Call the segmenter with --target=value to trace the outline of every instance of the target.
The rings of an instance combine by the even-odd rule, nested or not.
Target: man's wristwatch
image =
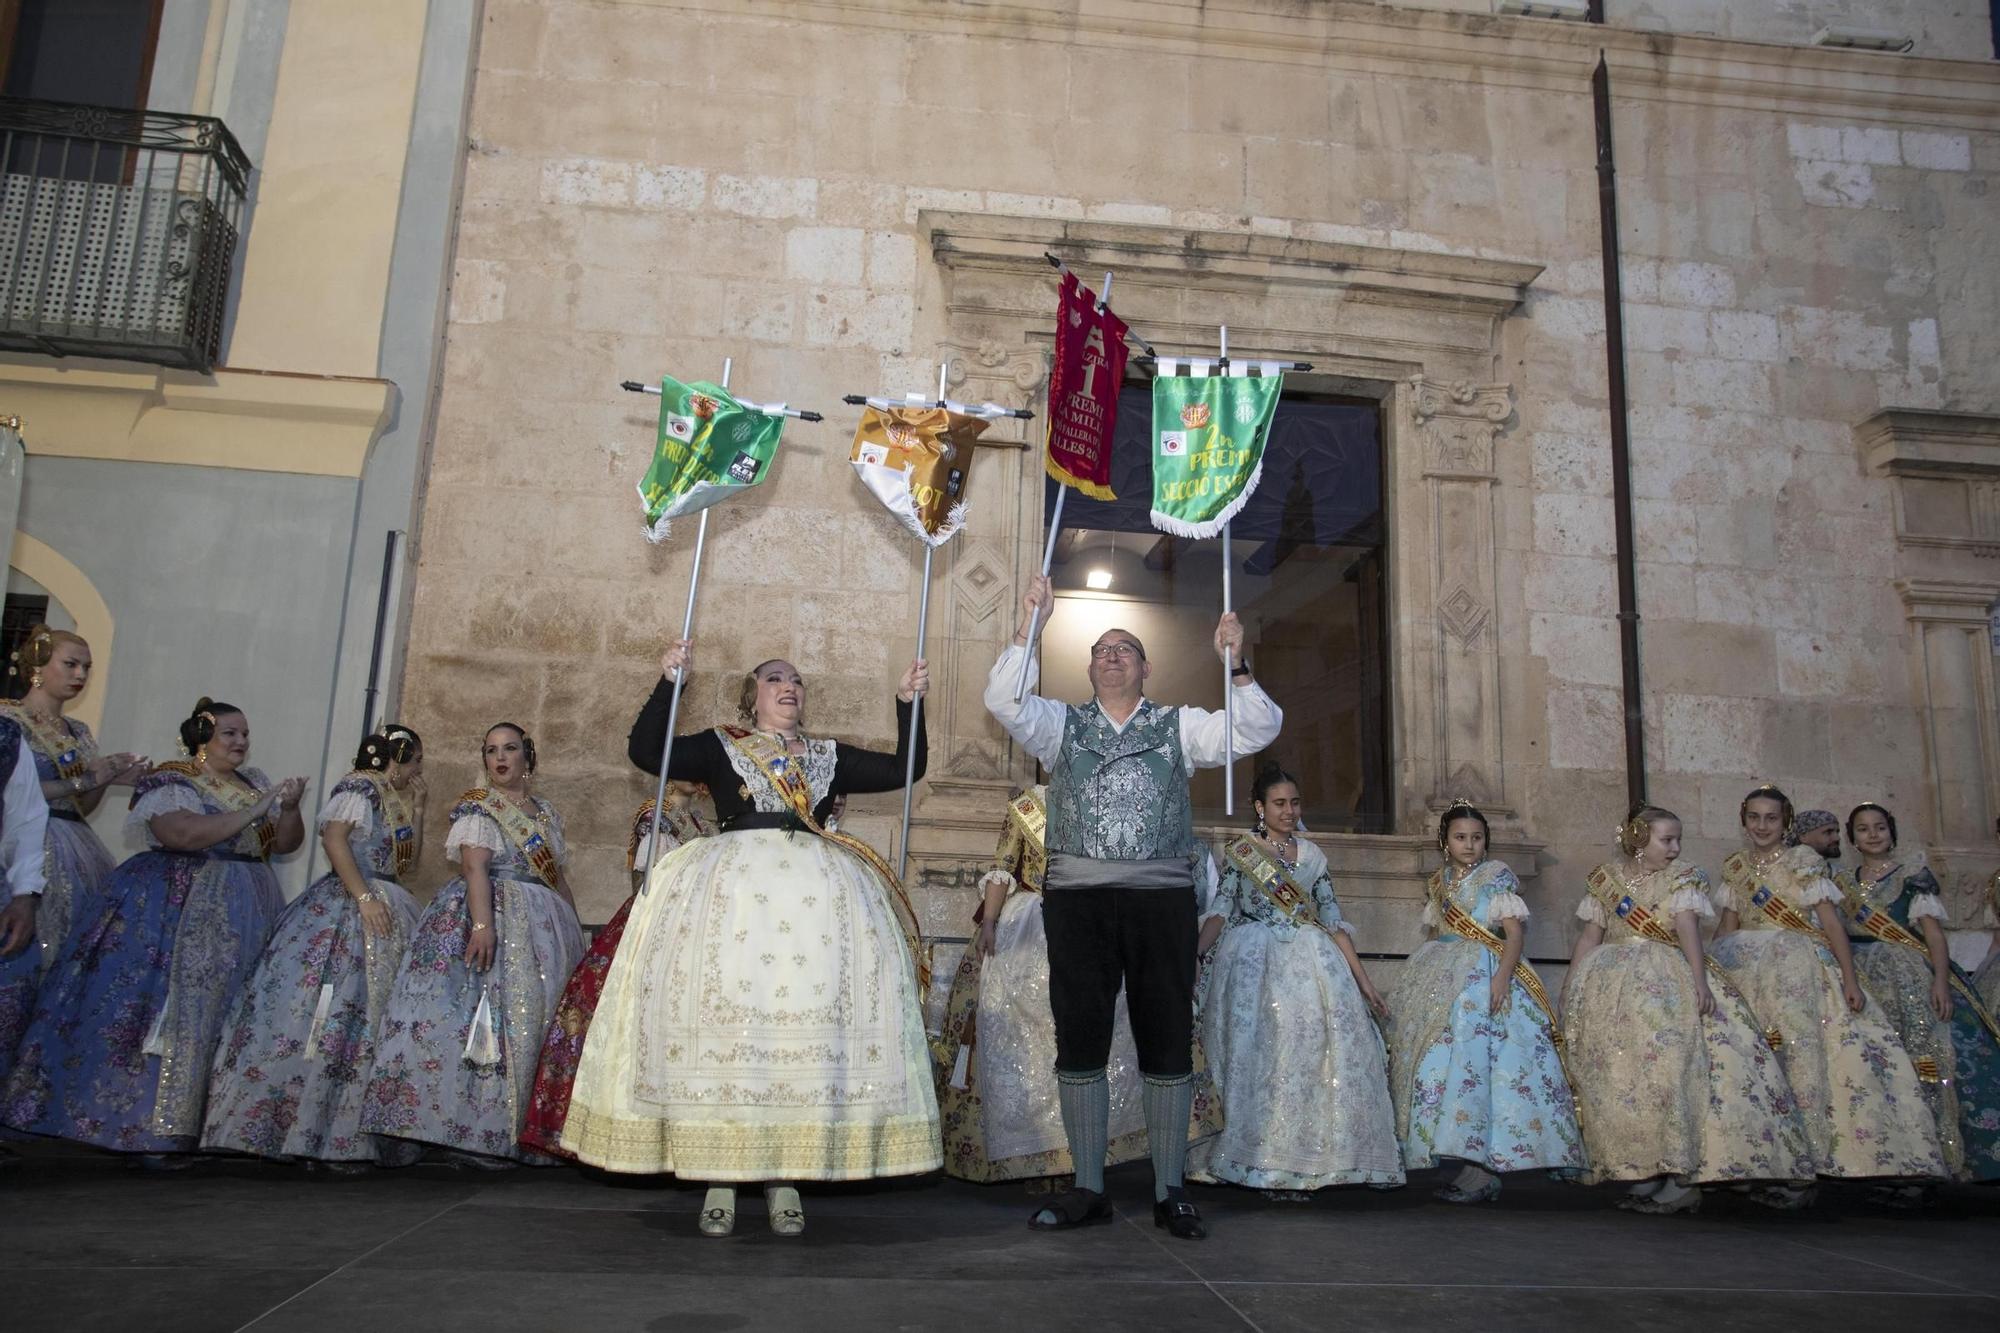
[[[1251,676],[1252,672],[1247,662],[1239,662],[1236,666],[1232,667],[1229,674],[1233,678],[1241,677],[1246,678]]]

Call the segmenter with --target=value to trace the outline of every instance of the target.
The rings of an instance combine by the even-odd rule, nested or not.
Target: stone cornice
[[[889,0],[622,0],[623,4],[762,19],[829,23],[898,31],[1064,42],[1072,45],[1302,64],[1346,74],[1388,73],[1400,77],[1585,94],[1600,51],[1612,67],[1615,92],[1621,97],[1825,117],[1985,129],[2000,128],[2000,62],[1951,60],[1661,33],[1608,26],[1415,9],[1339,0],[1302,5],[1295,0],[1017,0],[1005,5]]]
[[[1891,408],[1878,412],[1854,428],[1864,465],[1875,475],[1973,479],[2000,477],[2000,417],[1929,410]]]
[[[207,376],[122,362],[36,359],[0,361],[0,409],[21,416],[29,454],[358,478],[398,399],[391,381],[221,368]]]
[[[1127,284],[1153,279],[1176,287],[1263,291],[1275,286],[1325,289],[1346,299],[1497,318],[1515,309],[1543,270],[1541,265],[1409,250],[1178,228],[928,211],[919,216],[920,231],[928,236],[934,256],[944,268],[1049,274],[1044,252],[1056,252],[1080,272],[1110,267]]]

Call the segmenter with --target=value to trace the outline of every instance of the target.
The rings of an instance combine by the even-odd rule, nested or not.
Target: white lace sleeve
[[[1427,928],[1433,930],[1443,930],[1442,918],[1435,902],[1427,898],[1420,922]]]
[[[319,814],[316,827],[322,830],[330,823],[350,823],[361,828],[368,827],[373,817],[373,808],[367,797],[358,791],[349,790],[335,793],[328,801]]]
[[[1524,900],[1517,893],[1501,892],[1494,895],[1489,901],[1486,912],[1486,925],[1495,926],[1508,919],[1527,920],[1531,914]]]
[[[129,839],[154,847],[161,845],[150,829],[150,820],[159,815],[178,812],[204,814],[205,809],[200,797],[192,787],[181,781],[171,781],[160,784],[139,798],[130,811],[125,822],[125,833]]]
[[[1575,916],[1584,923],[1602,928],[1608,926],[1608,919],[1602,906],[1594,896],[1586,894],[1581,900],[1576,910]]]
[[[1689,887],[1677,890],[1668,899],[1665,905],[1666,912],[1670,917],[1684,911],[1693,911],[1700,920],[1713,920],[1716,913],[1709,897],[1698,888]]]
[[[978,892],[983,896],[991,884],[997,882],[1005,885],[1008,896],[1019,890],[1019,883],[1015,876],[1003,869],[995,868],[987,871],[981,876],[977,886]]]
[[[476,812],[459,817],[452,823],[445,845],[446,859],[454,863],[460,863],[460,849],[467,846],[483,848],[497,855],[506,853],[507,845],[499,825],[488,814]]]
[[[1809,910],[1821,903],[1833,903],[1837,908],[1845,901],[1835,881],[1823,876],[1817,876],[1808,880],[1801,886],[1799,900],[1800,910]]]
[[[1909,911],[1909,919],[1913,923],[1923,919],[1934,919],[1942,926],[1949,926],[1949,914],[1939,895],[1931,893],[1913,895]]]
[[[1707,895],[1715,912],[1735,912],[1740,915],[1743,909],[1742,899],[1734,887],[1727,881],[1719,881],[1709,887]]]

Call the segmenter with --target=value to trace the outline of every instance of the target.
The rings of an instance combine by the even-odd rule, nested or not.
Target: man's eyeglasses
[[[1092,659],[1098,661],[1120,660],[1138,658],[1141,654],[1137,646],[1128,642],[1119,641],[1106,644],[1093,645],[1091,652]]]

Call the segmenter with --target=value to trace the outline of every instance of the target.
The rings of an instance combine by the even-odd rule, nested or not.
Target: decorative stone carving
[[[1991,620],[2000,585],[2000,418],[1929,410],[1887,409],[1863,421],[1854,431],[1863,464],[1873,474],[1892,478],[1899,592],[1905,608],[1913,699],[1925,740],[1926,775],[1932,800],[1925,842],[1946,855],[1955,919],[1972,920],[1992,868],[1991,822],[2000,803],[2000,709],[1996,687]]]
[[[1495,440],[1513,411],[1511,386],[1463,381],[1441,382],[1417,373],[1407,380],[1408,415],[1414,427],[1427,513],[1418,518],[1427,549],[1429,626],[1423,635],[1432,661],[1406,671],[1406,677],[1429,675],[1435,707],[1429,726],[1429,780],[1418,789],[1430,809],[1441,809],[1454,798],[1467,797],[1500,814],[1510,814],[1502,766],[1499,644],[1493,620],[1499,599],[1493,504]],[[1408,602],[1405,624],[1422,623]]]

